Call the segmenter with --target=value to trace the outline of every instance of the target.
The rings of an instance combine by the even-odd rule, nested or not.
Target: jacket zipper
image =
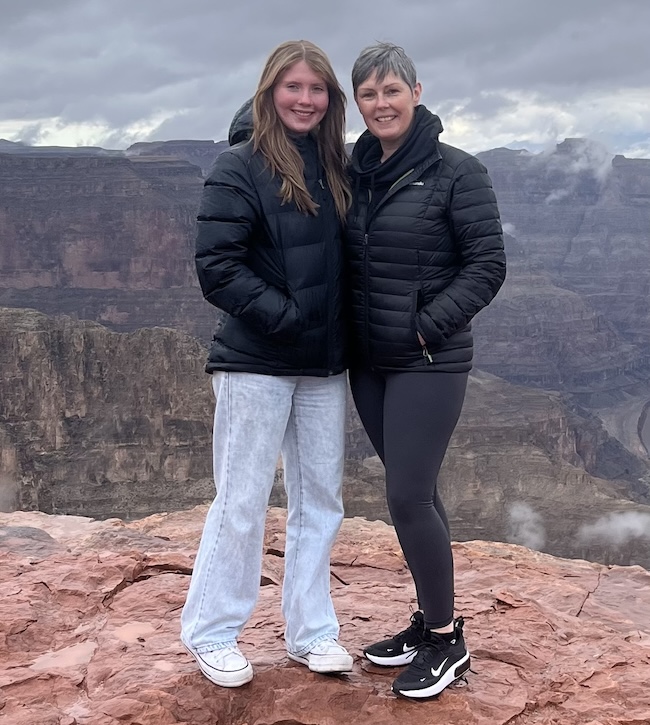
[[[365,338],[365,349],[366,359],[370,360],[369,317],[369,268],[368,253],[369,227],[371,219],[376,215],[378,210],[386,201],[390,196],[405,185],[404,181],[416,171],[415,168],[407,171],[393,183],[370,215],[366,211],[366,217],[364,225],[363,250],[364,278],[364,316]],[[441,156],[438,152],[437,156],[428,162],[418,167],[417,172],[418,176],[420,175],[435,163],[440,161]],[[423,348],[423,355],[429,362],[433,362],[432,358],[425,345]],[[372,191],[368,189],[368,208],[369,210],[372,198]]]

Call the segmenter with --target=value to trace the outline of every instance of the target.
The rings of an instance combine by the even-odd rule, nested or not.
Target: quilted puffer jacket
[[[382,164],[380,142],[366,130],[354,147],[350,169],[354,198],[348,218],[346,238],[353,348],[351,364],[389,371],[426,371],[465,372],[472,368],[473,344],[470,320],[494,298],[504,280],[506,271],[502,231],[495,195],[485,167],[473,156],[437,140],[442,128],[440,120],[423,106],[416,107],[413,126],[401,147]],[[426,342],[426,348],[418,341],[418,331]]]
[[[292,138],[304,161],[306,186],[319,207],[317,216],[302,214],[293,203],[283,204],[280,197],[280,178],[273,177],[261,153],[253,151],[247,130],[251,122],[250,103],[240,109],[231,128],[230,139],[238,143],[219,155],[205,182],[198,218],[195,259],[198,276],[205,299],[226,313],[225,320],[214,336],[206,371],[224,370],[276,375],[300,375],[323,376],[338,374],[344,370],[344,326],[342,295],[342,242],[341,227],[319,158],[317,140],[310,135]]]

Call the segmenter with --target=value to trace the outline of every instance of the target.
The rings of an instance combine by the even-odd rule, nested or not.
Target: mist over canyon
[[[40,149],[0,143],[0,453],[0,507],[129,519],[202,503],[212,496],[210,439],[212,400],[203,361],[218,313],[201,298],[193,266],[194,220],[205,172],[224,143],[180,141],[135,145],[121,154],[98,149]],[[585,139],[569,139],[545,154],[499,148],[479,155],[492,176],[507,234],[508,280],[492,305],[477,317],[475,368],[462,417],[443,468],[441,483],[454,538],[511,541],[559,555],[650,567],[650,470],[643,432],[650,387],[650,160],[614,157]],[[383,474],[355,414],[350,408],[345,489],[346,514],[388,520],[383,491]],[[272,501],[282,502],[281,474]]]

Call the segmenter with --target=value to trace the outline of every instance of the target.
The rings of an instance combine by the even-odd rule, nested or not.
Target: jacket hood
[[[350,169],[352,174],[360,177],[371,176],[378,180],[383,178],[395,180],[401,173],[417,165],[419,161],[430,155],[439,135],[444,130],[439,117],[431,113],[424,105],[418,105],[415,109],[414,119],[408,134],[402,145],[385,162],[381,164],[381,145],[379,139],[366,130],[358,139],[353,150]]]
[[[229,129],[228,140],[230,146],[243,142],[248,141],[251,137],[253,130],[253,115],[252,108],[254,99],[250,98],[238,109],[233,118]]]

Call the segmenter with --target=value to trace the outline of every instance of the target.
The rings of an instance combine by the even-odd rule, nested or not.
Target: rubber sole
[[[390,657],[380,657],[371,654],[365,651],[363,653],[366,658],[374,664],[381,666],[391,667],[409,665],[414,658],[418,650],[415,648],[411,651]]]
[[[312,671],[321,674],[330,674],[350,672],[353,668],[353,659],[351,655],[317,655],[311,657],[318,657],[318,660],[310,662],[308,658],[288,652],[288,658],[306,666]]]
[[[432,697],[438,695],[447,687],[469,670],[471,662],[469,652],[453,667],[449,669],[436,683],[426,688],[414,690],[402,690],[397,688],[393,684],[392,689],[395,694],[403,697],[415,699]]]

